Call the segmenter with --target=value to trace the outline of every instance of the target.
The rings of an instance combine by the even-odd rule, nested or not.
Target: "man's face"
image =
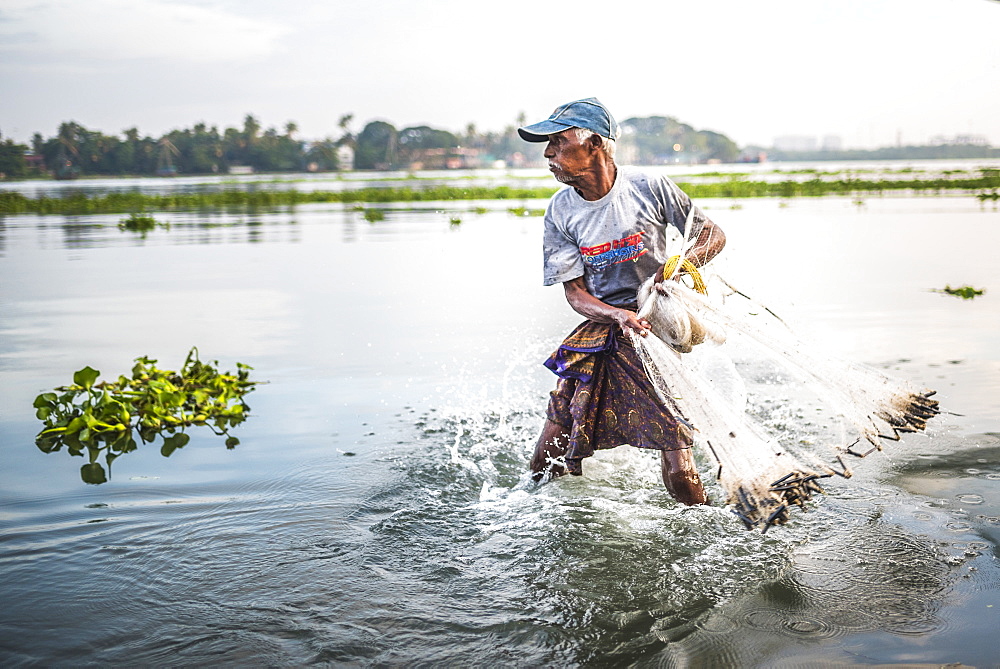
[[[557,181],[568,184],[578,181],[580,176],[591,172],[595,153],[593,146],[586,141],[582,142],[577,137],[576,129],[572,128],[565,131],[548,136],[548,143],[543,154],[548,161],[549,167]]]

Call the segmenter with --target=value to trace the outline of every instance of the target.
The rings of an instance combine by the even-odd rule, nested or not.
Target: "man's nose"
[[[555,151],[553,146],[551,142],[548,142],[544,151],[543,152],[543,156],[547,158],[551,158],[555,155]]]

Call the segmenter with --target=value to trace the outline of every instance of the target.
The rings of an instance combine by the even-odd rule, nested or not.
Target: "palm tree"
[[[173,143],[165,136],[158,141],[160,148],[158,163],[157,174],[161,176],[176,176],[177,170],[172,162],[172,157],[181,155],[179,151]]]
[[[80,170],[73,162],[74,157],[79,160],[80,156],[78,147],[82,128],[73,121],[60,124],[57,136],[57,140],[60,146],[55,169],[55,178],[60,179],[70,179],[78,177]]]
[[[254,144],[256,141],[261,127],[259,121],[251,114],[247,114],[244,120],[243,137],[248,146]]]
[[[356,141],[353,134],[350,129],[349,126],[353,119],[354,114],[346,114],[341,116],[338,122],[338,126],[341,130],[342,134],[341,137],[337,142],[338,145],[345,145],[351,147],[352,149],[356,148]]]

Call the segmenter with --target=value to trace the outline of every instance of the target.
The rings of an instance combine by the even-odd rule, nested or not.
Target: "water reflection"
[[[948,527],[954,531],[972,531],[991,547],[994,556],[1000,559],[1000,488],[997,484],[1000,479],[1000,434],[987,433],[970,436],[971,444],[950,453],[935,453],[906,464],[899,468],[895,478],[897,484],[909,491],[930,498],[929,506],[950,512],[952,519]]]
[[[380,221],[365,221],[366,209],[334,203],[286,207],[287,211],[267,211],[255,209],[217,210],[193,212],[156,212],[156,224],[148,229],[130,229],[122,224],[124,216],[116,214],[76,215],[0,215],[0,257],[4,256],[9,237],[17,235],[19,243],[35,244],[43,248],[56,247],[75,250],[104,248],[125,245],[202,244],[297,244],[303,240],[304,226],[319,224],[336,229],[343,243],[353,243],[376,238],[395,239],[400,233],[426,235],[444,230],[457,231],[466,223],[487,216],[500,216],[504,219],[519,218],[507,210],[510,202],[490,208],[463,206],[447,208],[417,208],[401,205],[379,206]],[[523,201],[525,205],[538,204],[534,201]]]
[[[946,632],[949,621],[941,615],[945,600],[958,577],[953,560],[931,539],[873,517],[867,523],[823,540],[809,543],[797,551],[791,568],[781,578],[765,583],[758,591],[721,606],[697,622],[697,632],[660,653],[672,667],[695,661],[701,666],[774,666],[784,656],[835,667],[854,656],[837,645],[827,645],[826,653],[790,652],[789,639],[813,644],[831,639],[877,633],[902,637],[917,639]],[[893,644],[882,644],[888,661],[907,657],[894,655]]]
[[[118,244],[174,243],[223,244],[245,242],[254,243],[277,242],[298,243],[301,239],[301,230],[294,214],[250,211],[231,213],[215,211],[204,213],[157,213],[155,217],[158,224],[150,229],[127,229],[121,225],[122,217],[114,214],[92,215],[65,215],[45,217],[12,216],[14,225],[22,225],[24,233],[47,237],[47,231],[54,228],[61,232],[60,246],[67,249],[81,249],[100,248]],[[37,228],[30,227],[28,218],[38,219]]]
[[[136,429],[113,435],[103,435],[82,441],[71,442],[64,440],[46,439],[40,435],[35,442],[39,450],[49,454],[61,451],[64,447],[70,456],[86,458],[87,462],[80,467],[80,476],[83,483],[96,485],[107,483],[111,478],[112,463],[122,456],[134,452],[142,446],[155,443],[157,437],[161,437],[159,452],[164,457],[170,457],[175,451],[184,447],[191,441],[191,434],[183,430],[168,429],[153,431],[145,431]],[[222,442],[229,451],[235,449],[239,442],[226,431],[217,431],[206,424],[196,439],[197,442],[211,441]],[[233,427],[245,421],[245,417],[230,421],[229,427]],[[60,461],[51,463],[60,467],[64,464]],[[210,432],[215,435],[215,439],[206,436]]]

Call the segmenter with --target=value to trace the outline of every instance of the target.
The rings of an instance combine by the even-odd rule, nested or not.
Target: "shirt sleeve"
[[[692,202],[691,198],[678,187],[669,177],[663,176],[659,184],[658,193],[661,199],[662,213],[664,222],[668,225],[672,225],[680,231],[685,239],[692,240],[697,239],[705,223],[708,219],[704,212]],[[689,211],[693,206],[694,212],[690,231],[687,228],[686,223]]]
[[[550,200],[544,219],[543,248],[543,285],[548,286],[569,281],[584,275],[584,263],[577,243],[567,235],[563,228],[558,225],[553,204]]]

